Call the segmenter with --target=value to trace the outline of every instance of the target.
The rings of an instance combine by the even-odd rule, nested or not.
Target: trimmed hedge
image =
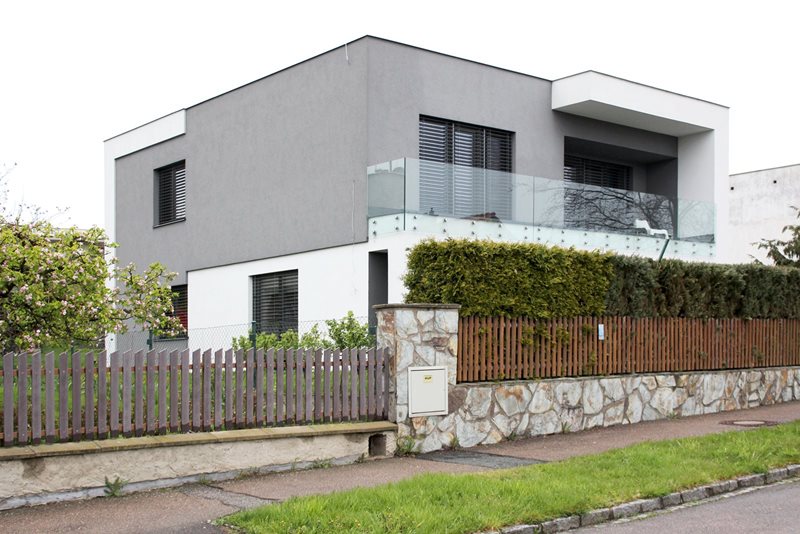
[[[408,291],[406,302],[447,303],[458,303],[462,305],[461,315],[490,315],[547,317],[603,314],[605,307],[605,299],[612,273],[609,255],[520,243],[503,243],[487,241],[450,240],[443,242],[428,240],[419,243],[409,253],[407,273],[404,280]]]
[[[649,259],[549,247],[534,244],[457,240],[438,241],[426,240],[414,247],[409,254],[408,271],[404,279],[408,292],[406,302],[457,303],[462,305],[462,315],[479,315],[528,316],[536,318],[605,315],[642,317],[745,318],[800,318],[800,269],[753,264],[731,265],[696,263],[673,260],[654,261]]]

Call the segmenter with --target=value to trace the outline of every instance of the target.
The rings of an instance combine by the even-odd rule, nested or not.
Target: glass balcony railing
[[[663,236],[667,234],[674,239],[710,243],[714,242],[715,207],[713,203],[672,198],[654,194],[578,184],[558,179],[552,179],[404,158],[368,167],[368,218],[396,215],[405,229],[407,215],[423,215],[604,232]]]

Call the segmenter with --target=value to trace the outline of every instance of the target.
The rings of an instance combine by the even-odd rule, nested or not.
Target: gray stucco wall
[[[514,158],[514,173],[559,179],[563,176],[564,138],[568,136],[620,146],[670,157],[677,157],[677,140],[673,137],[552,111],[550,81],[436,53],[375,39],[369,41],[368,162],[374,164],[402,157],[418,157],[418,119],[421,114],[513,131],[515,135]]]
[[[367,36],[348,45],[348,59],[342,47],[188,109],[185,135],[116,160],[116,222],[119,260],[141,265],[158,260],[180,273],[176,283],[185,283],[186,271],[365,241],[367,206],[366,166],[402,157],[418,157],[418,117],[422,114],[515,131],[514,172],[552,178],[562,177],[565,136],[611,144],[669,157],[677,156],[677,140],[668,136],[555,112],[551,108],[551,82],[545,80]],[[186,162],[187,214],[185,222],[153,229],[153,169],[185,158]],[[640,178],[636,188],[651,189]]]
[[[117,160],[116,227],[120,261],[142,264],[158,260],[180,274],[175,283],[184,283],[189,270],[366,240],[366,104],[367,42],[362,40],[349,47],[349,62],[341,48],[187,109],[185,136],[143,150]],[[153,169],[185,158],[186,162],[186,222],[153,229]]]

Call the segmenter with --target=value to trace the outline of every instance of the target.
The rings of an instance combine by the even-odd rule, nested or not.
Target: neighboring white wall
[[[791,206],[800,207],[800,165],[790,166],[753,171],[730,176],[729,187],[729,226],[731,235],[730,250],[732,261],[741,262],[752,262],[754,258],[765,261],[767,254],[753,245],[763,239],[788,238],[788,233],[781,234],[784,226],[792,224],[798,224],[797,213]]]

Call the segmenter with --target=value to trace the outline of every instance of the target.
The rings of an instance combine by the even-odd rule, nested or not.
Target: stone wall
[[[450,415],[411,419],[408,431],[423,452],[441,449],[457,442],[462,447],[493,443],[516,436],[532,436],[583,430],[591,428],[740,409],[800,399],[800,368],[775,368],[683,374],[656,374],[629,376],[457,385],[450,390]]]
[[[390,397],[389,420],[398,423],[398,435],[408,435],[410,431],[408,412],[408,368],[416,366],[447,366],[447,383],[451,390],[456,384],[456,361],[458,333],[458,315],[459,305],[410,304],[400,305],[387,304],[375,306],[378,321],[377,336],[377,345],[388,350],[390,361],[390,374],[389,393]]]
[[[387,348],[394,359],[390,375],[396,404],[390,412],[398,427],[398,436],[412,436],[421,453],[457,445],[464,447],[494,443],[513,437],[542,435],[682,416],[698,415],[753,407],[800,399],[800,367],[614,376],[472,384],[456,384],[455,371],[457,340],[457,309],[428,305],[385,305],[379,311],[378,344]],[[406,370],[411,365],[448,365],[449,412],[447,416],[408,418]]]

